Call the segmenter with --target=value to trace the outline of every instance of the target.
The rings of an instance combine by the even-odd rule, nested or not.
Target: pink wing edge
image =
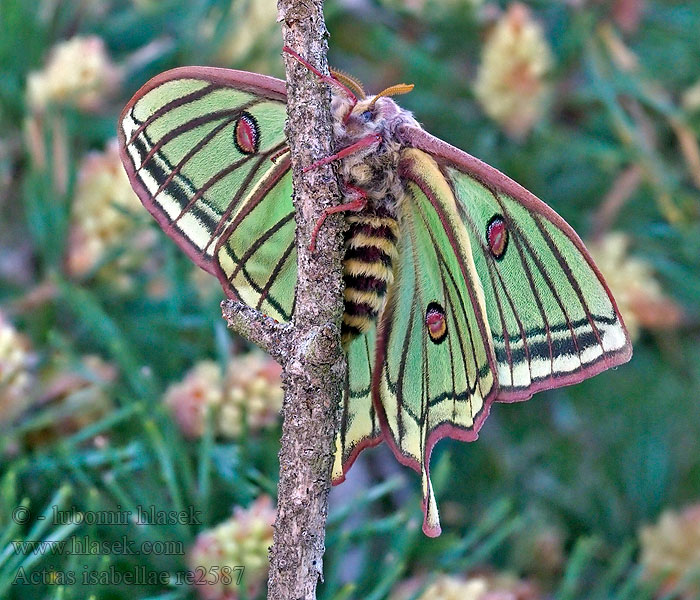
[[[215,265],[190,244],[187,238],[177,230],[171,227],[170,219],[153,200],[150,193],[138,177],[127,149],[128,142],[125,138],[122,124],[126,115],[143,96],[159,86],[170,81],[185,79],[194,79],[249,92],[271,99],[286,102],[286,82],[273,77],[245,71],[223,68],[199,66],[188,66],[175,68],[159,74],[148,81],[134,94],[120,113],[117,131],[120,158],[132,186],[143,205],[154,218],[163,230],[186,254],[195,264],[221,281],[225,293],[229,298],[237,299],[233,291],[225,286]]]
[[[526,189],[493,167],[419,128],[405,125],[398,130],[398,136],[406,146],[422,150],[433,157],[439,164],[451,166],[478,180],[486,186],[511,196],[533,212],[540,214],[559,228],[569,237],[596,275],[611,301],[613,308],[626,336],[626,345],[577,373],[541,381],[522,391],[499,395],[498,381],[484,399],[484,404],[471,429],[463,429],[448,423],[441,424],[430,433],[425,443],[424,458],[426,473],[429,478],[430,460],[433,448],[439,440],[446,437],[460,441],[472,442],[478,439],[479,432],[489,414],[494,402],[510,403],[530,399],[534,393],[575,384],[609,369],[628,362],[632,355],[632,347],[628,333],[616,302],[599,270],[579,236],[560,215]],[[382,438],[386,441],[398,461],[421,474],[421,464],[414,459],[404,455],[393,440],[378,392],[381,369],[376,367],[384,362],[382,338],[382,332],[379,333],[372,383],[372,394],[381,428],[381,438],[371,441],[358,449],[357,454],[365,447],[378,444]],[[423,498],[424,523],[423,530],[428,537],[438,537],[442,531],[439,527],[430,527],[427,522],[427,505]],[[356,453],[348,463],[348,469],[354,460]],[[421,181],[413,181],[420,186]],[[347,470],[343,464],[343,472]]]

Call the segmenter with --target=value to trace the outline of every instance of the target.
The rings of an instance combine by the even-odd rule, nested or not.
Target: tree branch
[[[322,575],[327,503],[346,365],[340,341],[340,320],[343,312],[342,285],[342,234],[345,220],[338,218],[328,219],[319,236],[316,253],[308,250],[312,230],[324,207],[337,204],[340,197],[337,179],[329,166],[302,173],[302,168],[333,153],[329,89],[294,59],[285,54],[288,112],[287,133],[291,151],[297,230],[298,277],[291,348],[284,365],[283,378],[285,385],[278,493],[278,509],[270,558],[268,597],[273,600],[314,600],[317,582]],[[278,0],[284,42],[326,74],[326,30],[322,10],[323,0]]]
[[[227,322],[229,328],[257,345],[268,353],[282,365],[289,355],[293,331],[293,327],[287,323],[281,323],[240,302],[228,299],[221,302],[222,315]]]
[[[281,324],[242,303],[230,300],[222,302],[222,312],[230,328],[263,348],[283,365],[284,398],[277,514],[270,557],[268,598],[274,600],[313,600],[322,571],[328,498],[346,369],[345,357],[340,341],[340,322],[343,312],[342,271],[344,219],[337,216],[326,220],[318,238],[315,253],[308,249],[314,227],[325,207],[338,204],[340,196],[337,178],[329,165],[304,173],[303,168],[333,153],[332,126],[329,89],[296,60],[285,54],[287,82],[287,136],[290,148],[293,176],[298,276],[293,324]],[[284,43],[324,73],[328,72],[325,58],[327,33],[322,12],[323,0],[277,0]]]

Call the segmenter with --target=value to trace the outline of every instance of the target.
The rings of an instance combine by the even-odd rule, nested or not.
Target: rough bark
[[[287,134],[291,151],[297,228],[298,278],[293,325],[279,324],[251,309],[233,301],[225,301],[221,307],[230,327],[270,352],[283,366],[284,399],[277,515],[270,559],[268,598],[275,600],[315,599],[317,581],[322,577],[322,563],[331,472],[345,372],[345,358],[340,343],[340,320],[342,316],[342,218],[329,218],[320,232],[315,253],[308,250],[312,230],[324,207],[338,203],[339,196],[338,182],[330,165],[303,173],[302,168],[333,153],[329,89],[294,59],[285,53],[288,105]],[[284,43],[326,74],[327,32],[323,18],[322,0],[278,0]]]

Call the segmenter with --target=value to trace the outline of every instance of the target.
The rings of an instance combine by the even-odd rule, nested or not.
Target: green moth
[[[389,96],[409,91],[411,86],[397,85],[368,97],[358,82],[342,73],[324,77],[290,50],[286,49],[331,85],[336,154],[318,163],[337,162],[346,202],[325,212],[346,211],[349,227],[344,258],[345,304],[342,333],[348,361],[348,383],[344,396],[333,478],[339,484],[361,450],[386,440],[399,461],[422,475],[424,533],[435,537],[441,530],[429,473],[429,459],[435,443],[443,437],[474,441],[494,402],[522,401],[541,390],[573,384],[631,359],[632,347],[620,313],[601,275],[579,237],[559,215],[525,189],[495,169],[425,132],[409,112],[400,108]],[[167,234],[201,267],[218,278],[227,294],[283,322],[293,318],[296,277],[296,257],[291,165],[285,138],[285,82],[258,74],[217,68],[191,67],[167,71],[145,84],[122,111],[119,127],[121,157],[136,193]]]

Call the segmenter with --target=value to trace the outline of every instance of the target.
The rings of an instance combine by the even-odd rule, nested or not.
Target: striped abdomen
[[[346,215],[349,228],[346,237],[344,265],[345,290],[344,295],[345,309],[342,326],[342,339],[345,344],[356,336],[369,330],[383,306],[387,289],[393,280],[393,266],[397,255],[398,223],[394,217],[367,213]]]

